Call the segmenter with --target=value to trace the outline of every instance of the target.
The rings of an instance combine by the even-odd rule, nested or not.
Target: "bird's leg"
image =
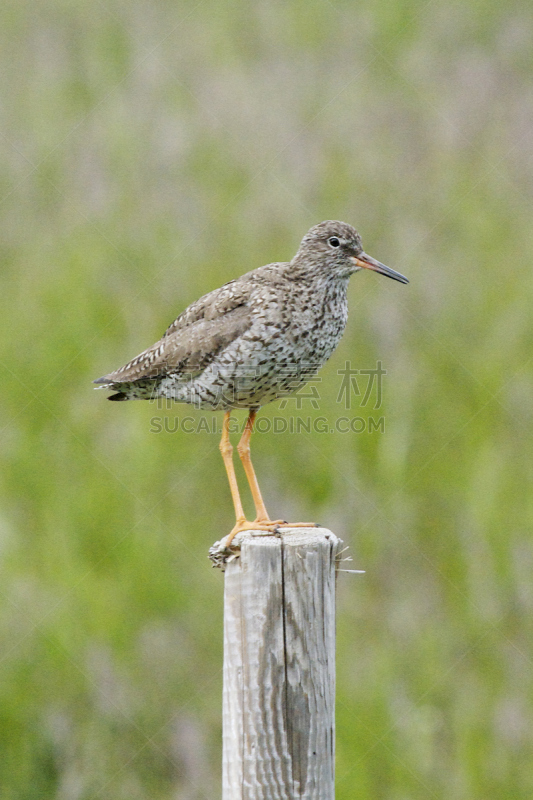
[[[247,477],[255,507],[256,513],[256,521],[270,521],[261,493],[255,472],[252,464],[250,452],[250,441],[257,412],[254,410],[250,410],[242,436],[237,446],[237,450]]]
[[[229,437],[229,428],[231,411],[227,411],[224,416],[222,436],[219,447],[222,455],[227,474],[235,510],[236,520],[236,524],[226,539],[225,546],[228,547],[237,533],[246,530],[260,530],[271,532],[277,528],[278,522],[270,521],[263,503],[262,507],[265,517],[254,521],[250,521],[246,519],[243,508],[238,487],[232,456],[233,450]],[[249,454],[249,443],[248,445],[248,456]],[[257,489],[261,498],[258,486]],[[254,475],[255,483],[257,483]]]
[[[233,451],[229,436],[229,429],[231,410],[225,412],[223,423],[222,437],[219,446],[226,470],[231,493],[234,506],[237,523],[245,520],[245,517],[239,491],[232,457]]]
[[[283,520],[271,520],[266,509],[251,460],[250,451],[250,441],[257,412],[251,409],[243,433],[237,447],[238,453],[245,471],[252,495],[256,511],[256,519],[252,521],[247,520],[244,514],[237,483],[232,456],[233,448],[229,439],[229,424],[231,411],[225,412],[222,437],[220,444],[220,448],[226,469],[235,509],[236,519],[236,524],[226,539],[225,544],[226,549],[230,545],[235,536],[240,532],[250,530],[261,530],[267,532],[274,532],[281,527],[314,527],[316,523],[288,523]]]
[[[255,506],[256,512],[256,518],[255,523],[258,525],[265,524],[268,530],[275,530],[281,527],[320,527],[315,523],[301,522],[293,523],[289,523],[284,520],[271,520],[266,509],[259,486],[257,478],[252,464],[250,452],[250,441],[257,412],[251,409],[242,436],[237,447],[238,452],[246,474]]]
[[[254,422],[257,415],[257,411],[251,409],[242,435],[237,447],[238,453],[244,468],[250,488],[256,511],[256,518],[255,523],[259,524],[264,523],[269,526],[269,529],[284,523],[284,520],[271,520],[265,506],[251,459],[250,450],[250,441],[253,430]]]

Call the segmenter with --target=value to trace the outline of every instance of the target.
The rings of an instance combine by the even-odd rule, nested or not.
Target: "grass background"
[[[250,268],[292,256],[304,231],[324,217],[356,223],[368,253],[408,275],[408,288],[366,272],[351,281],[349,327],[335,356],[322,372],[320,411],[306,407],[304,416],[369,416],[373,409],[338,405],[339,370],[347,360],[364,369],[383,361],[385,433],[256,435],[255,460],[271,513],[288,518],[317,518],[350,544],[355,566],[368,570],[363,577],[341,575],[339,582],[337,800],[476,800],[529,798],[533,795],[532,654],[533,613],[532,372],[533,239],[532,60],[533,13],[529,2],[320,0],[197,2],[5,0],[0,11],[1,484],[0,547],[0,780],[2,800],[191,799],[220,797],[222,576],[209,568],[206,549],[232,527],[232,508],[215,432],[151,434],[154,407],[147,403],[109,404],[89,383],[151,344],[190,301]],[[294,415],[292,404],[262,412],[268,417]],[[174,414],[202,415],[183,406]]]

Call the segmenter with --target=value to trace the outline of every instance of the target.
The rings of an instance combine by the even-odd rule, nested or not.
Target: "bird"
[[[236,519],[234,527],[224,541],[228,549],[237,533],[247,530],[275,532],[282,527],[306,527],[315,523],[288,523],[282,519],[273,520],[268,514],[251,459],[250,441],[258,411],[265,404],[289,395],[305,385],[332,355],[342,337],[348,318],[347,290],[350,277],[365,268],[406,284],[408,279],[365,253],[359,233],[349,223],[327,220],[310,227],[291,261],[271,263],[253,270],[208,293],[186,308],[168,328],[160,340],[118,369],[94,381],[99,387],[115,391],[108,399],[114,401],[163,398],[224,412],[220,448],[229,483]],[[255,507],[256,519],[248,520],[244,513],[233,461],[233,447],[230,441],[230,414],[236,409],[247,409],[248,416],[237,450],[245,472]]]

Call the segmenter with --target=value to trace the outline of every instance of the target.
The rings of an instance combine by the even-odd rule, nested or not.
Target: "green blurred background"
[[[533,797],[532,653],[533,613],[532,373],[533,13],[530,2],[279,0],[221,2],[5,0],[0,11],[0,220],[2,329],[0,579],[0,782],[2,800],[138,800],[191,800],[220,797],[222,614],[223,576],[210,568],[206,550],[234,524],[216,432],[151,433],[153,415],[203,417],[185,406],[161,412],[148,403],[111,404],[90,382],[155,342],[178,313],[198,296],[263,263],[291,258],[305,230],[322,219],[340,218],[359,227],[367,252],[410,277],[408,288],[366,272],[350,283],[350,322],[339,349],[321,374],[320,408],[271,405],[262,416],[385,417],[385,432],[256,434],[254,457],[269,508],[276,517],[318,519],[344,539],[364,576],[339,575],[337,800],[479,800]],[[387,371],[382,409],[337,403],[340,368],[372,368],[379,359]]]

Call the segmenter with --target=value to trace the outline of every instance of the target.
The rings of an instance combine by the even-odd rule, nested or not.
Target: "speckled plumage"
[[[407,283],[405,278],[367,256],[363,251],[360,236],[351,225],[337,221],[325,221],[311,228],[304,238],[296,255],[290,262],[273,263],[256,269],[204,296],[187,308],[169,327],[161,340],[119,369],[94,382],[119,392],[108,399],[117,400],[167,398],[205,408],[225,410],[236,408],[256,409],[301,387],[330,357],[342,336],[347,320],[347,287],[350,276],[364,266]]]

